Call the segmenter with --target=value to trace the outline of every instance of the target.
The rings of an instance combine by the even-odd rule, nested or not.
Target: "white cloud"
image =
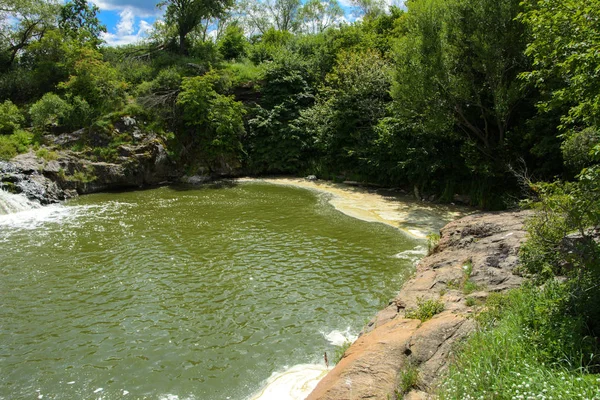
[[[136,20],[135,16],[131,10],[125,10],[120,13],[121,18],[116,27],[116,31],[113,33],[109,32],[102,35],[102,37],[109,46],[118,46],[130,44],[138,42],[147,37],[152,28],[152,23],[142,19],[136,24]]]
[[[142,18],[162,15],[163,11],[157,8],[156,5],[159,1],[155,0],[148,1],[144,0],[91,0],[91,2],[98,6],[100,10],[117,11],[130,10],[137,16]]]
[[[132,9],[127,8],[120,12],[120,20],[116,26],[117,34],[122,36],[125,35],[129,35],[133,34],[135,30],[134,27],[135,20],[135,16]]]
[[[148,35],[152,30],[153,29],[153,25],[150,23],[144,20],[140,20],[139,25],[138,35]]]

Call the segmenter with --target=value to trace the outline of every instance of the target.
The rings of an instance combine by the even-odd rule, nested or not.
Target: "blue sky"
[[[109,45],[121,45],[133,43],[144,37],[151,27],[155,20],[161,16],[162,11],[156,8],[157,1],[129,0],[90,0],[100,8],[99,18],[103,24],[107,26],[108,32],[104,38]]]

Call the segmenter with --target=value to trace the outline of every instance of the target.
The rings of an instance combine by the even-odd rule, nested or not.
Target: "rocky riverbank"
[[[455,344],[470,334],[476,327],[471,317],[491,292],[500,292],[520,286],[523,278],[515,274],[518,251],[525,238],[523,223],[529,212],[503,212],[499,213],[482,213],[468,216],[450,223],[441,230],[441,237],[433,253],[422,260],[419,264],[414,278],[406,282],[398,296],[370,322],[361,336],[346,352],[340,362],[318,385],[307,400],[380,399],[404,398],[409,399],[427,399],[434,396],[435,387],[446,368]],[[443,310],[425,322],[408,317],[425,304],[443,305]],[[418,383],[407,393],[398,393],[400,376],[409,369],[418,372]]]
[[[121,135],[128,135],[128,141],[111,149],[110,159],[96,156],[92,151],[79,151],[73,150],[84,143],[101,145],[97,149],[109,149],[108,145],[103,140],[102,135],[93,136],[85,130],[57,135],[46,135],[43,139],[44,145],[39,148],[17,156],[9,161],[0,161],[0,186],[13,193],[22,194],[31,200],[44,204],[55,203],[82,194],[104,191],[150,186],[178,179],[180,175],[168,155],[162,138],[152,133],[142,133],[133,120],[127,117],[113,129]]]

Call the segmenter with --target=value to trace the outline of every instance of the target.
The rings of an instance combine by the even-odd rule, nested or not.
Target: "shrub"
[[[33,135],[25,131],[19,130],[11,135],[0,135],[0,160],[9,160],[18,154],[26,152],[30,147],[33,142]]]
[[[406,318],[413,319],[418,319],[424,322],[430,319],[435,315],[441,313],[444,309],[444,303],[440,300],[432,300],[434,299],[425,300],[422,298],[417,298],[417,309],[407,309],[405,315]]]
[[[214,163],[219,157],[228,156],[237,157],[241,155],[241,148],[240,137],[244,131],[243,116],[245,112],[242,104],[234,100],[232,96],[226,96],[218,93],[218,89],[223,90],[227,85],[216,72],[212,71],[202,76],[184,78],[177,100],[177,104],[180,108],[186,127],[184,133],[178,138],[183,142],[194,143],[202,153],[208,163]]]
[[[7,100],[0,104],[0,134],[5,135],[9,135],[13,133],[20,128],[24,120],[24,118],[17,106],[13,104],[10,100]]]
[[[86,100],[79,96],[75,96],[69,99],[71,107],[68,114],[64,119],[64,123],[67,128],[72,129],[79,129],[91,125],[96,115],[95,111],[93,109]]]
[[[102,114],[114,111],[118,109],[125,104],[127,84],[119,78],[117,70],[104,61],[102,54],[91,48],[85,47],[74,49],[70,57],[73,59],[72,72],[68,80],[62,82],[58,85],[59,89],[64,90],[66,94],[73,97],[78,96],[85,100],[98,114]]]
[[[600,142],[600,130],[591,127],[582,130],[571,132],[567,134],[561,148],[565,164],[577,172],[593,163],[594,158],[590,151]]]
[[[54,151],[48,150],[48,148],[44,147],[43,147],[36,151],[36,156],[45,160],[46,161],[50,161],[57,160],[59,156],[57,155],[59,154]]]
[[[596,275],[600,274],[600,247],[593,237],[595,229],[600,227],[600,167],[586,169],[580,176],[579,182],[564,182],[542,183],[531,186],[538,196],[538,201],[528,204],[537,211],[526,223],[529,238],[520,251],[520,258],[523,268],[543,280],[558,275],[574,277],[587,271],[593,271]]]
[[[227,65],[226,70],[231,76],[232,83],[233,87],[250,83],[255,83],[262,79],[264,74],[265,69],[263,64],[259,65],[255,65],[247,59],[241,62],[232,63]]]
[[[228,25],[225,31],[224,36],[219,43],[219,50],[225,60],[238,59],[245,56],[247,42],[243,29],[238,24],[234,23],[229,25]]]
[[[46,93],[44,96],[30,107],[29,112],[35,129],[42,130],[51,125],[61,125],[72,110],[72,107],[64,100],[54,93]]]

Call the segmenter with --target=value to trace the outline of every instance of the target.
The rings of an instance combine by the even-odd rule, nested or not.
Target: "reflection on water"
[[[334,210],[326,201],[310,191],[262,184],[245,184],[217,189],[180,190],[167,188],[136,192],[87,196],[71,203],[0,217],[0,399],[57,398],[116,399],[127,398],[172,399],[244,399],[256,394],[262,400],[269,398],[285,399],[309,389],[325,371],[323,351],[331,353],[341,337],[350,337],[391,297],[414,268],[412,260],[397,256],[422,244],[385,225],[357,221]]]

